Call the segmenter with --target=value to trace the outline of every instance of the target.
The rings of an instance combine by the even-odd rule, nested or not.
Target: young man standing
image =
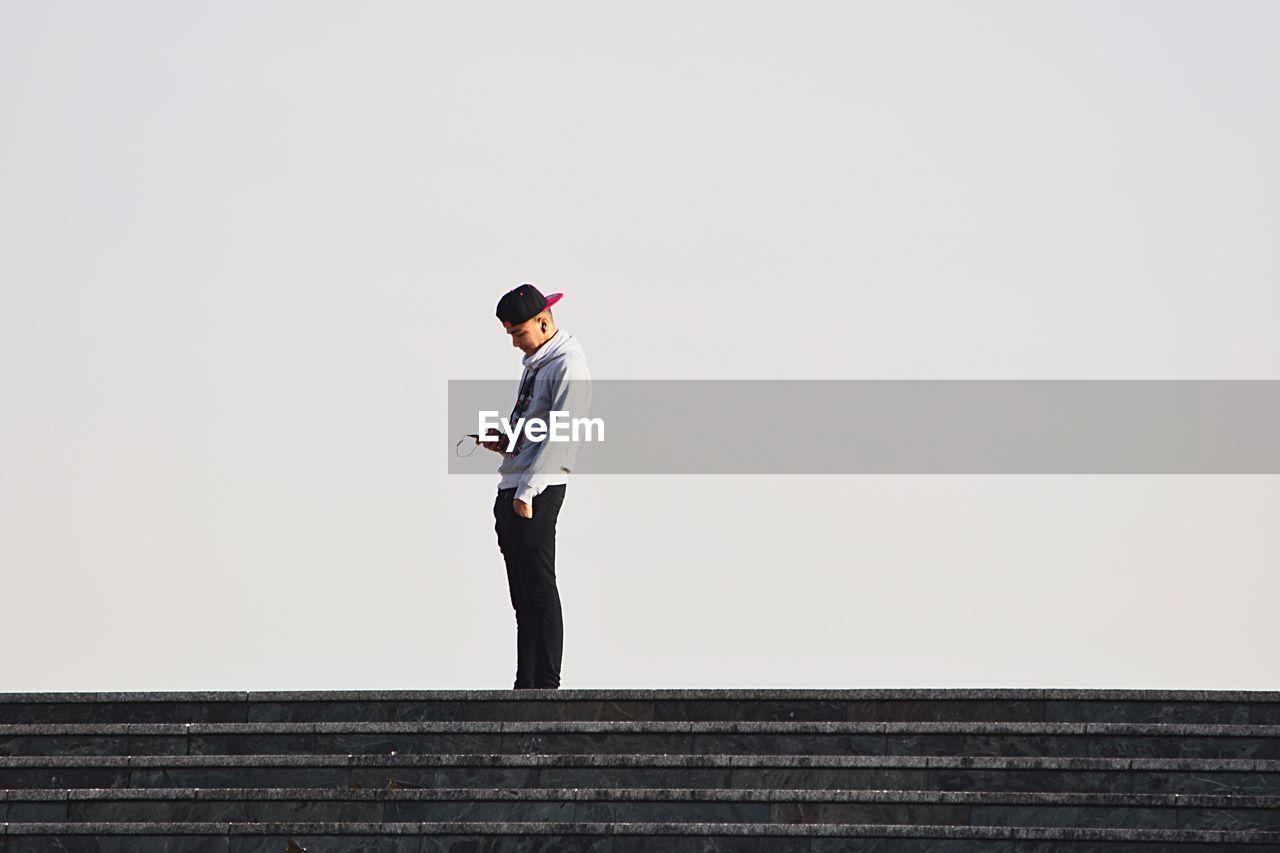
[[[576,454],[576,444],[571,441],[532,440],[520,429],[511,448],[505,436],[481,444],[501,454],[500,480],[494,506],[495,530],[506,567],[511,601],[517,621],[517,664],[514,689],[559,688],[563,638],[562,614],[555,573],[555,540],[556,524]],[[550,426],[552,411],[564,412],[566,421],[586,416],[590,403],[590,377],[583,348],[572,336],[556,327],[550,307],[562,298],[561,292],[544,296],[535,286],[525,283],[503,295],[495,310],[514,347],[524,351],[524,370],[510,424],[514,430],[520,419],[539,419]]]

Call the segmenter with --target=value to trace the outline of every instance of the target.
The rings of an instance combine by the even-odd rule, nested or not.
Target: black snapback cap
[[[560,300],[565,294],[557,292],[545,296],[532,284],[526,283],[520,285],[503,295],[497,305],[496,314],[505,329],[523,323]]]

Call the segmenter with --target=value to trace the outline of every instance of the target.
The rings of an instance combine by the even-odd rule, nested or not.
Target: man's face
[[[506,330],[511,337],[513,346],[520,349],[527,355],[535,351],[550,337],[541,331],[541,323],[545,321],[536,316],[518,325],[513,326]]]

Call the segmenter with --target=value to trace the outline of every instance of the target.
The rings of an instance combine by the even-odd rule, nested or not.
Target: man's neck
[[[534,355],[544,347],[552,340],[554,339],[559,332],[558,326],[547,339],[530,353],[530,356]]]

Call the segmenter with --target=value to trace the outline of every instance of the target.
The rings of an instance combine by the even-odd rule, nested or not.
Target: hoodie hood
[[[573,336],[558,328],[554,335],[533,353],[525,355],[522,359],[522,363],[525,368],[536,369],[572,351],[581,352],[581,347]]]

